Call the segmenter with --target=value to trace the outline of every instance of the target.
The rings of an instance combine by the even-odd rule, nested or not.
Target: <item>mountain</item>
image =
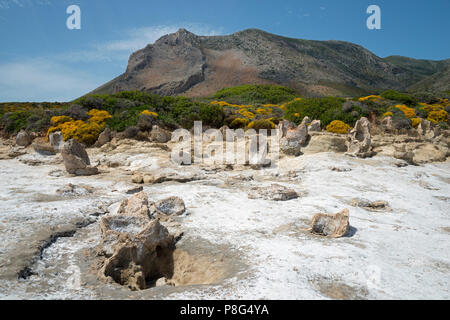
[[[155,42],[132,54],[125,73],[96,89],[91,93],[112,93],[125,90],[139,90],[166,95],[206,96],[226,87],[247,84],[280,84],[296,89],[300,94],[315,95],[354,95],[390,89],[407,90],[416,86],[422,88],[449,89],[449,81],[436,85],[435,81],[441,82],[441,76],[448,80],[448,60],[440,61],[417,60],[394,56],[382,59],[359,45],[341,41],[321,41],[294,39],[271,34],[257,29],[250,29],[224,36],[198,36],[184,29],[181,29],[175,33],[164,36]]]
[[[414,76],[414,83],[405,89],[408,91],[432,91],[441,92],[450,90],[450,59],[438,61],[426,60],[420,60],[398,56],[391,56],[384,59],[386,61],[398,67],[411,72]]]

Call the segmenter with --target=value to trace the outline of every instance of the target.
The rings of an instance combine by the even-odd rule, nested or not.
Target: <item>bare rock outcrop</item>
[[[147,194],[143,191],[133,195],[133,196],[128,199],[123,200],[118,210],[117,214],[125,216],[142,216],[147,218],[151,218],[150,211],[149,207],[150,207]]]
[[[371,135],[370,131],[371,127],[371,124],[367,118],[364,117],[357,121],[353,130],[351,130],[347,139],[347,148],[348,146],[347,154],[353,156],[364,158],[370,157],[374,155],[374,153],[371,148]]]
[[[148,198],[145,193],[141,192],[124,201],[115,215],[101,217],[100,226],[102,238],[97,248],[97,255],[104,258],[103,263],[99,264],[98,278],[104,281],[117,283],[126,286],[132,290],[144,290],[152,283],[164,276],[170,276],[170,270],[172,255],[174,248],[174,238],[160,222],[149,215]]]
[[[313,120],[309,126],[308,127],[308,131],[311,132],[320,132],[321,130],[321,121],[319,120]]]
[[[345,136],[326,132],[311,132],[309,141],[307,145],[301,151],[306,154],[311,154],[325,152],[334,152],[343,153],[347,151],[346,140]]]
[[[108,128],[106,128],[99,136],[94,146],[95,147],[99,148],[111,141],[112,138],[112,134],[110,129]]]
[[[32,146],[35,152],[41,155],[47,156],[51,156],[56,154],[52,146],[48,144],[37,143],[33,143]]]
[[[438,127],[433,125],[432,122],[428,121],[429,120],[422,119],[417,129],[418,132],[421,137],[426,140],[431,140],[435,138],[440,134],[439,129]]]
[[[370,201],[366,199],[354,198],[356,199],[352,199],[351,205],[355,207],[360,207],[366,209],[366,210],[375,212],[392,211],[392,210],[389,205],[388,202],[381,200],[374,201]]]
[[[173,247],[173,238],[165,227],[160,224],[159,220],[153,220],[149,222],[141,229],[144,222],[143,218],[133,217],[116,216],[107,220],[103,220],[102,230],[103,240],[103,253],[107,255],[102,267],[98,273],[99,279],[120,284],[126,286],[132,290],[143,290],[148,287],[147,283],[160,278],[165,273],[163,269],[167,264],[165,260],[170,257]],[[117,237],[116,241],[113,240]]]
[[[57,131],[58,132],[54,132],[50,133],[49,138],[49,142],[53,149],[55,153],[60,153],[64,145],[64,140],[63,136],[61,132]]]
[[[98,168],[90,166],[90,161],[87,153],[84,147],[74,139],[69,139],[64,145],[61,152],[64,162],[65,167],[68,173],[82,176],[85,175],[93,175],[98,174]]]
[[[276,201],[286,201],[298,198],[299,194],[294,190],[290,188],[277,184],[273,184],[268,187],[252,187],[248,193],[248,199],[262,199]]]
[[[154,125],[150,134],[150,141],[160,143],[167,143],[171,138],[171,133],[168,131],[156,125]]]
[[[329,214],[319,213],[315,215],[312,220],[312,228],[310,229],[311,233],[332,238],[337,238],[345,236],[349,231],[350,227],[349,220],[349,209],[344,209],[344,210],[335,214]]]
[[[286,131],[285,136],[281,138],[279,145],[280,145],[280,151],[287,155],[299,156],[301,153],[301,148],[305,145],[309,138],[307,125],[302,124],[295,128],[288,128]]]
[[[177,197],[170,197],[165,199],[157,201],[153,206],[152,206],[157,213],[170,216],[171,215],[179,215],[183,214],[186,210],[184,201],[181,198]]]
[[[25,130],[21,130],[17,135],[15,141],[15,142],[17,146],[26,147],[31,144],[32,140],[32,138]]]

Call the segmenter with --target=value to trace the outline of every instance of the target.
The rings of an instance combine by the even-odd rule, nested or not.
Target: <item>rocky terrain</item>
[[[432,127],[424,120],[417,129],[392,133],[386,128],[374,127],[363,117],[348,134],[337,134],[321,131],[320,124],[306,119],[298,126],[283,120],[278,126],[281,156],[276,166],[203,164],[179,165],[171,161],[170,155],[177,143],[156,135],[148,141],[135,141],[109,132],[101,137],[94,147],[86,149],[74,140],[62,141],[57,132],[52,134],[49,142],[21,133],[12,139],[0,141],[0,196],[2,203],[0,214],[0,298],[39,299],[400,299],[450,299],[450,226],[449,222],[450,202],[450,153],[449,132]]]
[[[449,90],[449,60],[441,61],[418,60],[402,57],[390,57],[382,59],[359,45],[340,41],[319,41],[295,39],[275,35],[256,29],[251,29],[224,36],[198,36],[181,28],[178,32],[164,36],[155,42],[131,55],[125,73],[92,92],[99,94],[109,94],[129,90],[137,90],[164,95],[206,96],[223,88],[247,84],[281,84],[292,88],[304,95],[357,95],[389,89],[403,90],[407,89],[441,91]]]

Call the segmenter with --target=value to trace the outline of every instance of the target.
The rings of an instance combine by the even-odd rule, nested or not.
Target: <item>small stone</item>
[[[339,213],[333,214],[327,214],[319,213],[315,215],[312,220],[312,225],[311,232],[314,234],[320,235],[332,238],[337,238],[345,236],[348,232],[350,227],[349,222],[349,209],[345,209]]]
[[[253,187],[248,194],[248,199],[257,199],[259,198],[267,200],[278,201],[286,201],[298,198],[299,197],[298,193],[294,190],[278,184],[273,184],[268,187]]]

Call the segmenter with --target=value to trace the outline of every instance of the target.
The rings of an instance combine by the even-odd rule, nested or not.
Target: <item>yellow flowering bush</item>
[[[388,112],[384,113],[382,117],[384,118],[385,117],[393,117],[393,113],[391,112]]]
[[[348,132],[351,128],[350,126],[342,121],[338,120],[334,120],[326,127],[326,131],[328,132],[340,134],[347,134]]]
[[[154,117],[158,117],[159,115],[155,112],[150,111],[148,110],[145,110],[139,114],[142,115],[149,115]]]
[[[243,128],[246,127],[249,122],[249,119],[243,118],[235,118],[230,124],[230,128],[233,129]]]
[[[268,115],[272,113],[273,113],[273,109],[271,108],[258,108],[257,110],[256,108],[256,113],[264,115]]]
[[[106,111],[99,110],[95,109],[93,109],[86,113],[92,117],[88,120],[91,122],[100,123],[104,122],[108,119],[112,118],[112,116]]]
[[[276,127],[276,126],[271,120],[267,119],[259,119],[261,120],[256,120],[251,122],[248,124],[248,128],[251,129],[251,128],[256,130],[265,129],[269,130],[271,129],[275,129]]]
[[[73,121],[73,119],[71,117],[67,116],[54,116],[51,118],[51,122],[56,125],[58,125],[66,122]]]
[[[443,122],[447,122],[448,120],[448,113],[444,110],[440,110],[438,111],[433,111],[429,112],[427,120],[428,120],[434,123]]]
[[[395,105],[394,108],[396,108],[400,110],[404,113],[405,117],[407,117],[409,119],[416,117],[416,111],[412,108],[408,107],[405,105]]]
[[[239,109],[239,114],[240,114],[245,117],[251,119],[255,118],[255,114],[245,109],[241,109],[240,111]]]
[[[73,120],[72,118],[64,116],[54,117],[50,120],[56,125],[48,129],[47,134],[47,140],[51,132],[60,131],[65,141],[71,139],[75,139],[80,142],[90,145],[96,142],[105,125],[107,119],[111,118],[111,115],[106,111],[93,109],[86,113],[92,117],[86,122],[79,120]]]
[[[419,118],[412,118],[411,120],[411,124],[413,128],[417,128],[420,124],[421,123],[421,119]]]
[[[368,96],[359,98],[358,100],[361,102],[370,101],[380,102],[384,100],[381,96],[377,95],[370,95]]]

